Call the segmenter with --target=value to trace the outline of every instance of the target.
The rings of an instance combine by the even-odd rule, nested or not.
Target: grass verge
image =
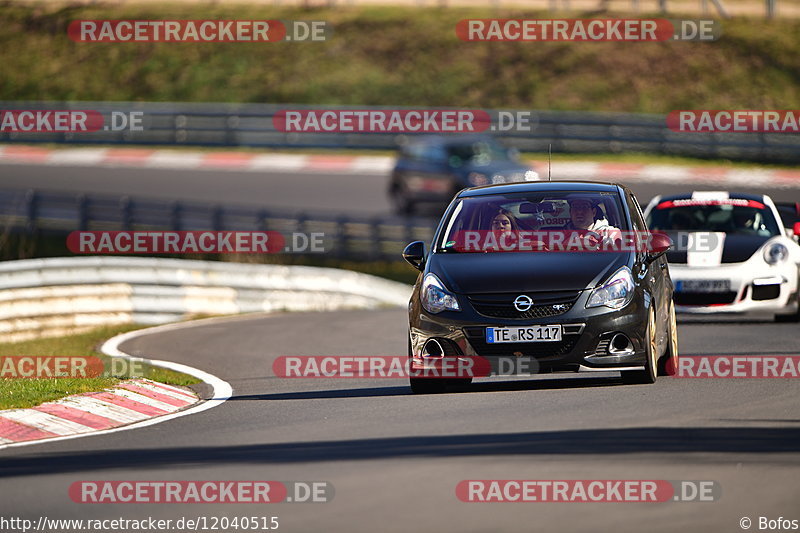
[[[797,104],[800,66],[800,20],[735,18],[722,21],[722,36],[717,42],[486,42],[463,42],[455,34],[455,23],[464,18],[552,18],[560,14],[512,8],[463,8],[351,6],[315,7],[210,3],[93,3],[89,5],[3,2],[0,13],[0,59],[4,74],[0,79],[0,99],[225,102],[258,102],[333,105],[397,105],[641,112],[662,114],[677,109],[793,109]],[[244,19],[325,20],[333,27],[333,36],[326,42],[230,43],[77,43],[67,38],[67,24],[76,19]],[[613,16],[605,12],[571,13],[570,18]]]
[[[131,376],[129,372],[119,372],[115,377],[31,379],[0,378],[0,409],[26,408],[74,394],[99,391],[114,385],[121,380]],[[0,344],[0,356],[94,356],[100,358],[106,365],[112,359],[98,351],[102,342],[118,334],[142,328],[136,325],[125,325],[98,328],[85,333],[59,337]],[[143,371],[143,377],[163,383],[187,386],[201,381],[188,375],[149,365],[139,366]]]

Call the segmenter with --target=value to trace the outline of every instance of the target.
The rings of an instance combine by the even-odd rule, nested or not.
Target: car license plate
[[[554,342],[562,340],[562,330],[560,325],[547,325],[543,326],[502,327],[486,327],[486,342],[490,344],[499,343],[541,342]]]
[[[708,293],[731,292],[731,284],[730,280],[685,280],[676,282],[676,292],[683,292]]]

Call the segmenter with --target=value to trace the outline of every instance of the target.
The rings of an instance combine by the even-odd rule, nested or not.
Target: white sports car
[[[670,273],[675,286],[674,301],[678,313],[736,313],[753,312],[772,313],[779,322],[800,320],[800,297],[798,293],[800,265],[798,204],[775,204],[769,196],[723,192],[695,192],[675,195],[655,197],[646,208],[645,214],[650,230],[668,233],[676,245],[667,255]]]

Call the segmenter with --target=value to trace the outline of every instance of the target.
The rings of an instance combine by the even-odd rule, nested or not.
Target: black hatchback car
[[[507,148],[491,136],[478,135],[450,137],[431,135],[417,138],[401,148],[389,184],[389,195],[396,212],[403,214],[412,213],[419,203],[437,203],[445,206],[455,193],[466,187],[494,184],[539,180],[539,174],[531,167],[519,161],[517,150]]]
[[[619,246],[628,234],[649,235],[637,200],[628,188],[615,184],[561,181],[495,185],[465,189],[452,200],[437,229],[429,252],[421,240],[407,245],[402,257],[420,271],[409,305],[409,356],[411,360],[411,389],[416,393],[440,392],[449,384],[469,382],[470,377],[435,378],[415,372],[446,360],[483,360],[496,370],[498,360],[527,361],[536,373],[594,369],[619,370],[625,383],[652,383],[677,362],[677,332],[673,302],[673,286],[664,254],[672,244],[666,236],[643,246]],[[595,239],[587,242],[614,242],[614,247],[561,247],[565,236]],[[534,246],[505,248],[496,246],[507,237],[516,244],[533,235]]]

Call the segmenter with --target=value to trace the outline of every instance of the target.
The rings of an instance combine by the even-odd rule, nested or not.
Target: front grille
[[[709,293],[675,292],[673,297],[675,305],[719,305],[730,304],[734,302],[736,297],[736,292],[732,292]]]
[[[780,294],[780,285],[776,284],[770,285],[753,285],[752,290],[752,298],[754,301],[763,300],[768,300],[778,298]]]
[[[532,306],[528,311],[522,312],[516,310],[513,305],[500,305],[486,304],[473,302],[472,305],[479,314],[489,317],[521,320],[543,318],[555,316],[565,313],[572,307],[572,303],[548,305]]]
[[[524,293],[533,300],[534,305],[526,311],[518,311],[514,306],[513,302],[520,295],[519,293],[511,294],[507,293],[473,296],[469,297],[470,302],[475,310],[480,314],[487,317],[517,320],[526,320],[551,317],[566,313],[576,301],[580,293],[579,291],[561,291],[557,292]]]
[[[499,356],[513,356],[518,354],[522,356],[540,358],[548,358],[561,356],[570,352],[578,342],[580,335],[564,335],[562,341],[552,342],[514,343],[490,344],[485,341],[485,328],[464,328],[467,339],[477,354],[484,357]]]

